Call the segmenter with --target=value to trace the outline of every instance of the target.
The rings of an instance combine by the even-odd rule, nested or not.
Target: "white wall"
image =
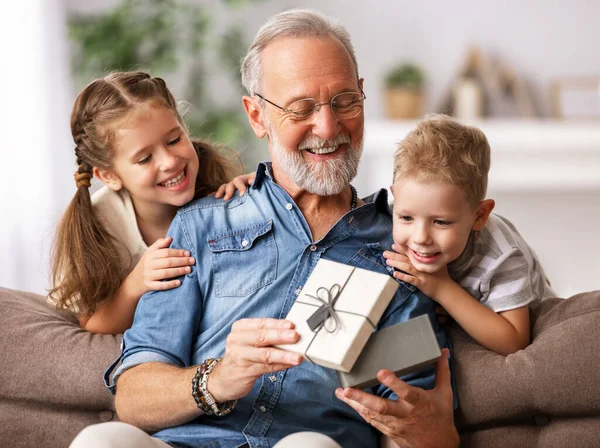
[[[290,7],[313,7],[339,19],[351,33],[367,95],[366,112],[371,119],[383,116],[380,91],[385,71],[395,62],[406,59],[413,60],[424,67],[428,75],[430,108],[432,110],[462,63],[469,44],[474,43],[493,56],[499,56],[534,86],[532,91],[544,115],[549,114],[550,108],[547,93],[548,84],[555,77],[571,75],[600,75],[600,59],[598,55],[600,2],[583,0],[492,0],[488,1],[472,0],[369,0],[304,0],[300,1],[268,1],[243,8],[239,13],[228,14],[224,20],[238,19],[247,24],[249,39],[269,16]]]
[[[75,190],[73,178],[74,167],[73,148],[69,133],[69,119],[71,88],[66,40],[64,8],[58,0],[30,0],[21,2],[7,2],[0,7],[0,58],[2,65],[0,72],[0,125],[2,165],[0,180],[0,286],[43,293],[48,284],[48,254],[56,220]]]
[[[386,70],[397,61],[411,60],[420,64],[427,72],[429,91],[429,111],[434,110],[463,61],[469,44],[476,44],[491,56],[497,56],[507,63],[530,84],[533,97],[543,115],[549,115],[548,85],[553,78],[574,75],[600,75],[600,60],[597,49],[600,41],[600,1],[578,0],[455,0],[451,1],[429,0],[269,0],[250,2],[239,8],[225,8],[223,0],[189,0],[207,6],[210,14],[214,15],[217,31],[230,23],[244,24],[249,42],[259,28],[271,15],[293,7],[309,7],[317,9],[340,20],[351,33],[367,95],[366,112],[371,119],[383,116],[380,91]],[[82,13],[99,10],[117,4],[119,0],[64,0],[68,10]],[[224,91],[225,84],[216,73],[213,79],[214,87],[225,97],[229,97],[230,91]]]

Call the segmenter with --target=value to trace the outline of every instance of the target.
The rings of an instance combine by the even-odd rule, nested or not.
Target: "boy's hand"
[[[437,302],[447,284],[452,281],[445,266],[435,273],[426,273],[418,271],[411,263],[409,259],[406,255],[401,254],[391,251],[384,251],[383,255],[386,259],[387,264],[395,269],[394,276],[397,279],[413,285],[425,294]]]
[[[240,196],[243,196],[247,190],[247,186],[253,185],[255,178],[255,174],[253,171],[252,173],[241,175],[236,177],[228,183],[221,185],[218,189],[214,194],[216,198],[221,198],[222,196],[224,200],[230,200],[237,189],[240,193]]]

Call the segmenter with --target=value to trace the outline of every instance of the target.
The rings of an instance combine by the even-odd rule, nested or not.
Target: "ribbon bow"
[[[333,308],[339,296],[342,289],[339,284],[333,284],[330,289],[324,287],[320,287],[317,289],[316,296],[306,295],[322,303],[322,305],[307,319],[307,323],[312,332],[317,332],[322,325],[328,333],[333,333],[342,325],[336,311]],[[333,318],[334,325],[333,329],[329,329],[326,324],[329,318]],[[325,295],[322,299],[321,295]]]

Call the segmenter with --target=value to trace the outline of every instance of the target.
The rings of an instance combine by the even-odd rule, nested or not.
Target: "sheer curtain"
[[[22,0],[3,3],[0,7],[0,167],[0,286],[36,292],[44,294],[48,286],[48,258],[55,226],[62,211],[75,191],[72,174],[74,170],[73,146],[69,130],[69,117],[72,94],[69,65],[65,7],[62,0]]]

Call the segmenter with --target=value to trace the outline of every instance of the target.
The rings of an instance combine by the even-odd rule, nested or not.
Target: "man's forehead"
[[[314,90],[323,85],[333,89],[338,88],[342,89],[355,87],[357,82],[355,68],[348,52],[341,42],[333,36],[328,37],[292,38],[282,38],[270,43],[262,52],[262,84],[263,92],[284,93],[290,98],[296,94],[301,95],[307,90]]]

